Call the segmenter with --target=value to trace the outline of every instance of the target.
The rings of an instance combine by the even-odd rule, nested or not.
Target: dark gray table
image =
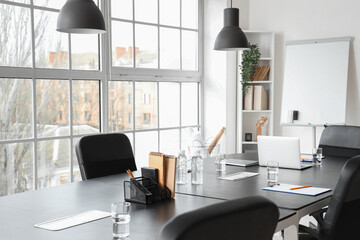
[[[234,181],[218,180],[213,159],[206,159],[204,162],[204,185],[191,185],[189,173],[188,180],[188,184],[184,185],[177,185],[176,192],[189,195],[210,197],[217,199],[224,199],[228,200],[233,199],[256,195],[261,195],[266,197],[276,203],[278,207],[287,209],[298,210],[315,203],[329,198],[333,193],[330,192],[316,196],[308,196],[284,193],[265,191],[261,189],[267,186],[267,171],[266,167],[252,166],[254,167],[246,167],[226,166],[226,174],[241,172],[253,172],[260,173],[260,175],[242,180]],[[316,187],[334,188],[337,182],[339,174],[343,166],[347,159],[342,158],[326,157],[323,161],[323,165],[302,170],[285,169],[279,168],[279,182],[284,183],[302,185],[310,185]],[[258,155],[248,154],[237,154],[229,157],[230,158],[256,159]]]
[[[90,210],[95,210],[110,211],[110,206],[112,202],[119,201],[123,201],[123,180],[129,179],[128,174],[119,174],[119,175],[95,179],[88,181],[72,183],[56,187],[23,193],[2,197],[0,197],[0,239],[18,240],[29,239],[43,240],[78,239],[96,240],[103,239],[112,239],[112,222],[111,218],[104,219],[85,224],[59,231],[51,231],[35,228],[34,224]],[[150,205],[132,204],[131,208],[130,237],[126,239],[139,240],[156,239],[157,234],[163,224],[171,218],[182,213],[197,209],[201,207],[216,203],[223,202],[224,200],[195,196],[176,194],[175,199],[156,203]],[[280,210],[280,214],[279,223],[286,228],[287,220],[294,218],[295,212],[288,210]]]

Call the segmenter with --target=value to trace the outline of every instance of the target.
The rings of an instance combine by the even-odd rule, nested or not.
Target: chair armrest
[[[319,226],[321,226],[323,222],[324,218],[323,216],[324,214],[327,210],[327,208],[324,208],[320,209],[310,214],[310,216],[313,216],[316,220]]]
[[[320,237],[319,231],[317,229],[313,229],[302,225],[299,225],[299,233],[307,233],[313,237],[317,239],[321,238]]]

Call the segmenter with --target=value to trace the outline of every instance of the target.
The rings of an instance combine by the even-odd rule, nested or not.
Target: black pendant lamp
[[[224,9],[224,26],[219,33],[215,41],[214,50],[228,51],[239,50],[244,50],[250,47],[246,36],[239,26],[239,8],[232,8],[232,0],[231,3],[231,8]]]
[[[61,32],[70,33],[78,33],[83,34],[94,33],[92,34],[104,33],[106,32],[104,19],[102,14],[100,10],[96,5],[93,0],[68,0],[62,8],[58,16],[57,23],[57,31]]]

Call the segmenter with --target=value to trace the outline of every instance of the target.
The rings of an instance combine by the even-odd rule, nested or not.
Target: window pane
[[[160,24],[167,25],[176,26],[180,26],[180,0],[160,0]]]
[[[133,133],[126,133],[124,134],[128,137],[132,147],[132,150],[134,150],[134,146]]]
[[[158,68],[158,27],[136,24],[135,29],[136,40],[135,44],[136,67],[147,68]]]
[[[108,108],[109,114],[109,131],[114,131],[133,130],[133,110],[132,112],[133,104],[133,97],[132,82],[124,81],[110,81],[108,87],[109,91],[108,95],[109,109]]]
[[[65,4],[66,0],[33,0],[34,4],[34,5],[46,7],[52,8],[61,9],[64,4]]]
[[[21,7],[13,6],[5,4],[0,4],[0,66],[32,67],[32,63],[31,28],[30,9]]]
[[[81,138],[74,138],[73,141],[73,170],[74,182],[80,181],[82,180],[80,171],[77,157],[76,155],[75,146],[80,139]]]
[[[144,129],[157,128],[157,84],[154,82],[136,82],[135,85],[135,129]]]
[[[70,182],[69,147],[70,141],[67,139],[58,139],[56,140],[46,141],[42,141],[38,142],[38,188],[44,188],[64,184]]]
[[[95,133],[99,132],[100,113],[99,88],[99,81],[79,80],[72,81],[73,86],[72,90],[73,106],[73,134],[80,134]]]
[[[177,129],[173,130],[160,131],[160,152],[161,152],[168,155],[177,155],[177,154],[179,150],[179,130]]]
[[[158,14],[157,9],[158,9],[157,2],[159,0],[134,0],[135,2],[135,20],[137,21],[153,23],[157,23]]]
[[[64,69],[68,68],[68,35],[63,33],[56,32],[57,19],[58,13],[51,12],[47,11],[38,10],[34,9],[35,19],[35,55],[36,59],[35,66],[39,68],[60,68]]]
[[[193,128],[187,127],[189,128],[182,128],[181,131],[181,149],[184,150],[185,150],[186,154],[188,154],[190,150],[190,146],[194,145],[192,143],[194,139],[193,134],[194,133],[198,131],[198,129],[197,128]]]
[[[72,62],[72,69],[79,70],[99,70],[99,51],[98,34],[71,34],[71,48],[72,54],[71,52]]]
[[[112,21],[112,63],[113,66],[129,67],[133,67],[133,62],[134,64],[133,57],[133,25],[130,23],[121,22],[117,21]]]
[[[159,102],[160,126],[161,128],[170,127],[176,127],[180,125],[179,116],[180,118],[179,112],[180,114],[180,84],[178,83],[159,83]]]
[[[133,11],[133,4],[132,6],[133,1],[131,0],[111,0],[111,13],[112,17],[117,18],[132,20],[133,19],[132,15]]]
[[[182,0],[182,27],[184,28],[188,28],[197,29],[198,27],[198,1],[196,0]]]
[[[185,70],[198,70],[198,34],[197,32],[189,31],[184,31],[183,29],[182,34],[182,69]]]
[[[37,94],[36,98],[37,116],[37,131],[39,137],[56,136],[69,135],[69,112],[68,108],[69,100],[69,82],[65,80],[37,80],[36,85],[36,90]]]
[[[22,192],[33,189],[33,143],[16,143],[12,144],[0,144],[0,196]]]
[[[30,0],[8,0],[6,1],[15,2],[27,4],[30,4]]]
[[[28,79],[0,79],[0,107],[1,111],[0,124],[0,139],[15,139],[28,138],[33,136],[32,102],[32,80]]]
[[[180,30],[176,29],[166,28],[160,28],[160,68],[163,69],[180,69]]]
[[[148,166],[149,153],[152,152],[157,152],[158,150],[158,132],[156,131],[151,131],[149,132],[141,132],[135,133],[135,148],[136,152],[135,153],[135,157],[137,168],[137,169],[141,169],[141,167],[146,166]]]
[[[182,126],[197,125],[198,123],[198,83],[182,83],[182,103],[181,107],[182,115]]]

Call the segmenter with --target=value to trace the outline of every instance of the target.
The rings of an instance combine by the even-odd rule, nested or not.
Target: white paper
[[[111,213],[102,211],[94,210],[90,210],[92,211],[89,211],[74,215],[61,218],[52,220],[34,225],[35,227],[53,231],[61,230],[67,228],[82,224],[93,221],[111,216]]]
[[[255,176],[259,175],[259,173],[245,172],[240,172],[232,174],[231,174],[224,176],[218,178],[218,179],[227,180],[237,180],[244,179]]]
[[[289,190],[292,188],[301,187],[301,185],[296,185],[284,184],[280,183],[282,184],[276,185],[273,187],[267,187],[263,188],[263,190],[272,191],[282,192],[286,193],[297,194],[303,195],[316,196],[323,193],[331,191],[331,189],[329,188],[325,188],[311,187],[294,190]]]

